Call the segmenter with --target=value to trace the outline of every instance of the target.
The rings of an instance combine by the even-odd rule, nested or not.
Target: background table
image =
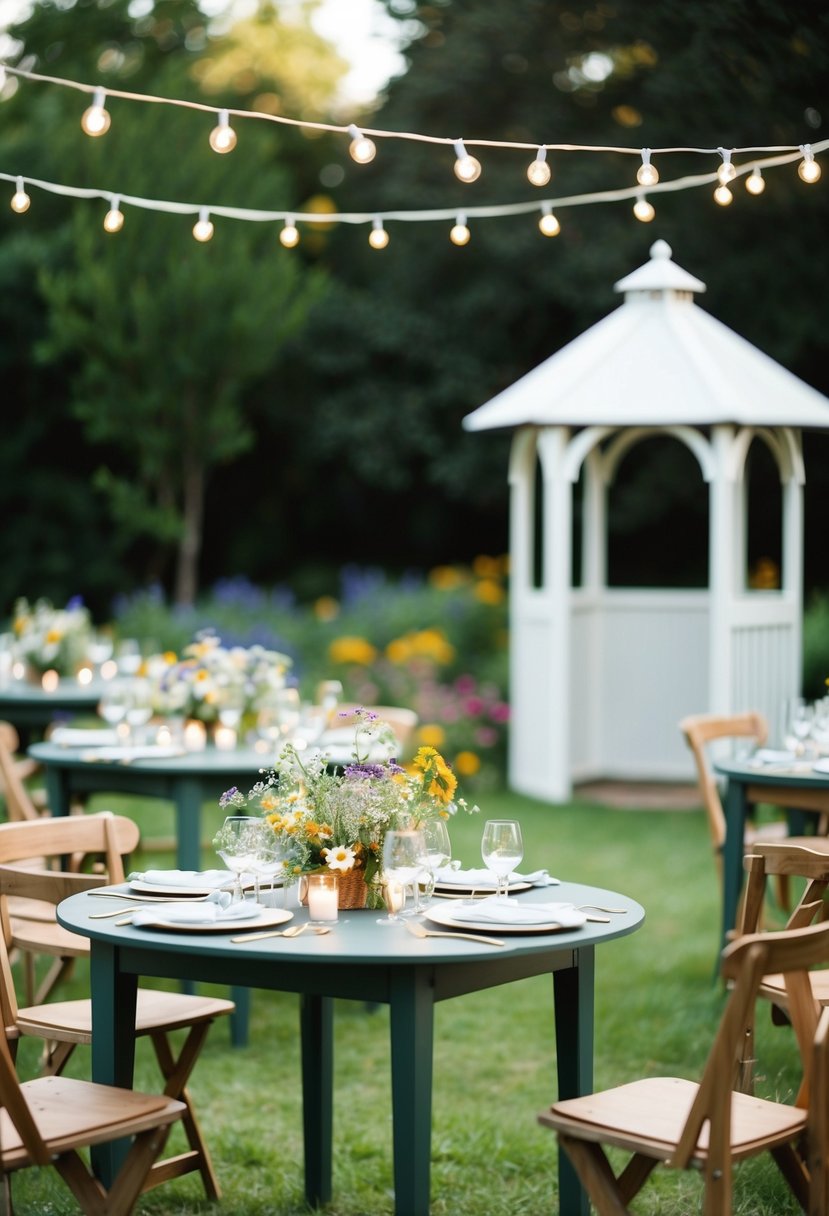
[[[96,713],[97,706],[107,686],[106,682],[96,680],[86,685],[79,685],[76,680],[62,679],[54,691],[47,692],[39,685],[18,681],[12,681],[0,686],[0,718],[13,724],[25,743],[31,731],[41,734],[54,720]]]
[[[196,870],[201,868],[201,813],[205,802],[217,805],[223,791],[236,784],[246,791],[272,759],[269,755],[245,748],[224,751],[210,747],[178,756],[130,760],[101,760],[84,758],[94,754],[94,748],[67,747],[48,742],[33,744],[27,752],[42,765],[49,809],[53,815],[67,815],[74,795],[84,797],[96,792],[127,794],[165,799],[173,803],[176,817],[176,851],[178,868]]]
[[[645,919],[642,906],[622,894],[576,884],[564,883],[513,897],[531,902],[588,902],[628,909],[624,914],[562,933],[501,934],[503,948],[458,940],[413,938],[404,927],[377,926],[375,912],[344,912],[329,936],[230,944],[228,934],[194,934],[115,926],[112,919],[91,921],[88,913],[100,910],[101,901],[83,893],[59,904],[58,919],[66,928],[90,938],[93,1021],[92,1073],[95,1081],[129,1086],[133,1083],[135,992],[139,976],[200,980],[299,993],[300,1007],[306,1200],[314,1208],[331,1199],[333,1079],[333,999],[342,998],[389,1004],[390,1014],[395,1209],[397,1216],[425,1216],[429,1212],[433,1035],[435,1002],[550,972],[553,980],[558,1098],[589,1093],[593,1086],[594,946],[635,932]],[[560,1211],[568,1216],[587,1216],[589,1204],[566,1157],[559,1151]],[[110,1178],[118,1156],[104,1149],[96,1154],[96,1169]],[[526,1117],[528,1128],[534,1125],[535,1110],[514,1113],[514,1117]],[[308,918],[303,909],[295,914],[298,922]]]
[[[768,804],[783,807],[788,814],[790,835],[803,835],[814,829],[816,816],[829,811],[829,773],[816,773],[809,765],[798,765],[785,769],[776,764],[763,766],[745,761],[718,761],[713,764],[714,770],[726,778],[723,806],[726,822],[726,835],[723,850],[723,898],[721,948],[725,947],[728,932],[735,923],[743,879],[743,861],[745,824],[751,807],[758,804]]]

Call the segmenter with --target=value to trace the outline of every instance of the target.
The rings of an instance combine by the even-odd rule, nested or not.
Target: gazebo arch
[[[515,428],[509,469],[511,576],[510,621],[512,718],[509,775],[512,788],[551,800],[567,800],[574,782],[604,777],[627,779],[690,779],[694,771],[676,724],[685,713],[761,708],[777,731],[781,703],[799,690],[801,654],[803,494],[802,427],[829,427],[829,401],[694,304],[705,285],[676,265],[664,240],[655,242],[649,262],[615,285],[626,296],[623,305],[463,421],[467,429]],[[640,441],[659,434],[680,441],[694,455],[709,496],[709,585],[691,590],[607,586],[607,491],[624,456]],[[763,442],[773,458],[782,486],[780,590],[754,593],[746,585],[747,502],[746,461],[753,441]],[[573,586],[573,491],[583,475],[580,584]],[[537,467],[542,478],[541,537],[535,537]],[[540,584],[533,576],[537,540],[543,552]]]

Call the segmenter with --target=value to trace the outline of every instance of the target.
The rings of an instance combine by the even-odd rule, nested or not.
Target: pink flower
[[[500,700],[490,707],[490,716],[493,721],[500,723],[506,723],[510,717],[510,705]]]
[[[483,712],[485,705],[484,701],[479,696],[469,696],[464,700],[463,707],[465,713],[470,716],[477,716]]]

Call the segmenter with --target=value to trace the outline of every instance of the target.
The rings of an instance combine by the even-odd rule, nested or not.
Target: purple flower
[[[219,804],[222,808],[226,807],[239,792],[238,787],[232,787],[223,793],[220,798]]]

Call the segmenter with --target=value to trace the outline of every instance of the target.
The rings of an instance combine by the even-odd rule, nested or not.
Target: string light
[[[120,209],[120,199],[118,195],[114,195],[111,200],[110,207],[104,218],[103,225],[104,229],[109,233],[117,233],[122,229],[124,222],[124,216]]]
[[[25,190],[23,177],[19,176],[16,180],[16,188],[10,203],[11,209],[18,214],[23,214],[30,208],[31,200]]]
[[[456,158],[454,165],[454,172],[459,181],[467,184],[476,181],[481,175],[481,164],[477,159],[469,155],[462,140],[458,139],[454,143]]]
[[[639,184],[645,186],[654,186],[659,180],[659,174],[657,169],[651,162],[651,149],[643,148],[641,152],[642,162],[637,171],[636,178]]]
[[[719,148],[718,151],[722,158],[722,162],[717,169],[717,175],[720,185],[725,186],[735,178],[737,174],[735,166],[731,162],[732,152],[724,148]]]
[[[655,210],[652,204],[646,199],[644,195],[639,195],[633,207],[633,214],[640,222],[649,222],[653,220],[655,216]]]
[[[236,147],[237,139],[236,133],[230,125],[228,109],[219,110],[218,121],[209,136],[209,143],[212,150],[217,153],[222,154],[229,153]]]
[[[812,184],[818,181],[821,175],[821,169],[814,157],[811,145],[806,144],[800,148],[804,158],[798,166],[798,174],[802,181],[808,184]]]
[[[722,207],[730,205],[733,200],[733,194],[727,185],[721,184],[715,190],[713,196],[715,201]]]
[[[547,154],[546,149],[543,145],[538,148],[535,159],[529,165],[527,171],[527,178],[531,184],[538,187],[542,187],[548,184],[551,179],[552,173],[551,168],[546,158]]]
[[[111,118],[104,105],[106,94],[103,88],[99,87],[94,90],[92,105],[84,111],[81,120],[81,125],[84,132],[91,137],[97,137],[103,135],[110,129]]]
[[[560,233],[561,227],[549,204],[545,204],[542,208],[542,214],[538,222],[539,229],[544,236],[553,237]]]
[[[751,194],[755,196],[762,194],[765,188],[765,181],[759,167],[755,166],[751,173],[746,179],[745,186],[747,191]]]
[[[369,234],[368,240],[371,247],[378,250],[385,248],[389,243],[389,235],[383,225],[382,221],[379,217],[375,216],[372,222],[372,228]]]
[[[282,245],[286,248],[295,248],[299,243],[301,237],[293,216],[287,216],[284,221],[284,225],[279,234],[279,239]]]
[[[199,242],[204,243],[211,240],[214,234],[214,226],[209,217],[209,208],[201,208],[199,212],[199,218],[192,230],[194,238]]]
[[[452,243],[458,246],[465,246],[470,240],[471,234],[466,221],[466,216],[462,213],[458,213],[455,220],[455,224],[450,231],[450,239]]]
[[[374,160],[376,153],[376,144],[364,135],[356,125],[352,124],[347,129],[352,138],[349,148],[349,154],[357,164],[367,164]]]

